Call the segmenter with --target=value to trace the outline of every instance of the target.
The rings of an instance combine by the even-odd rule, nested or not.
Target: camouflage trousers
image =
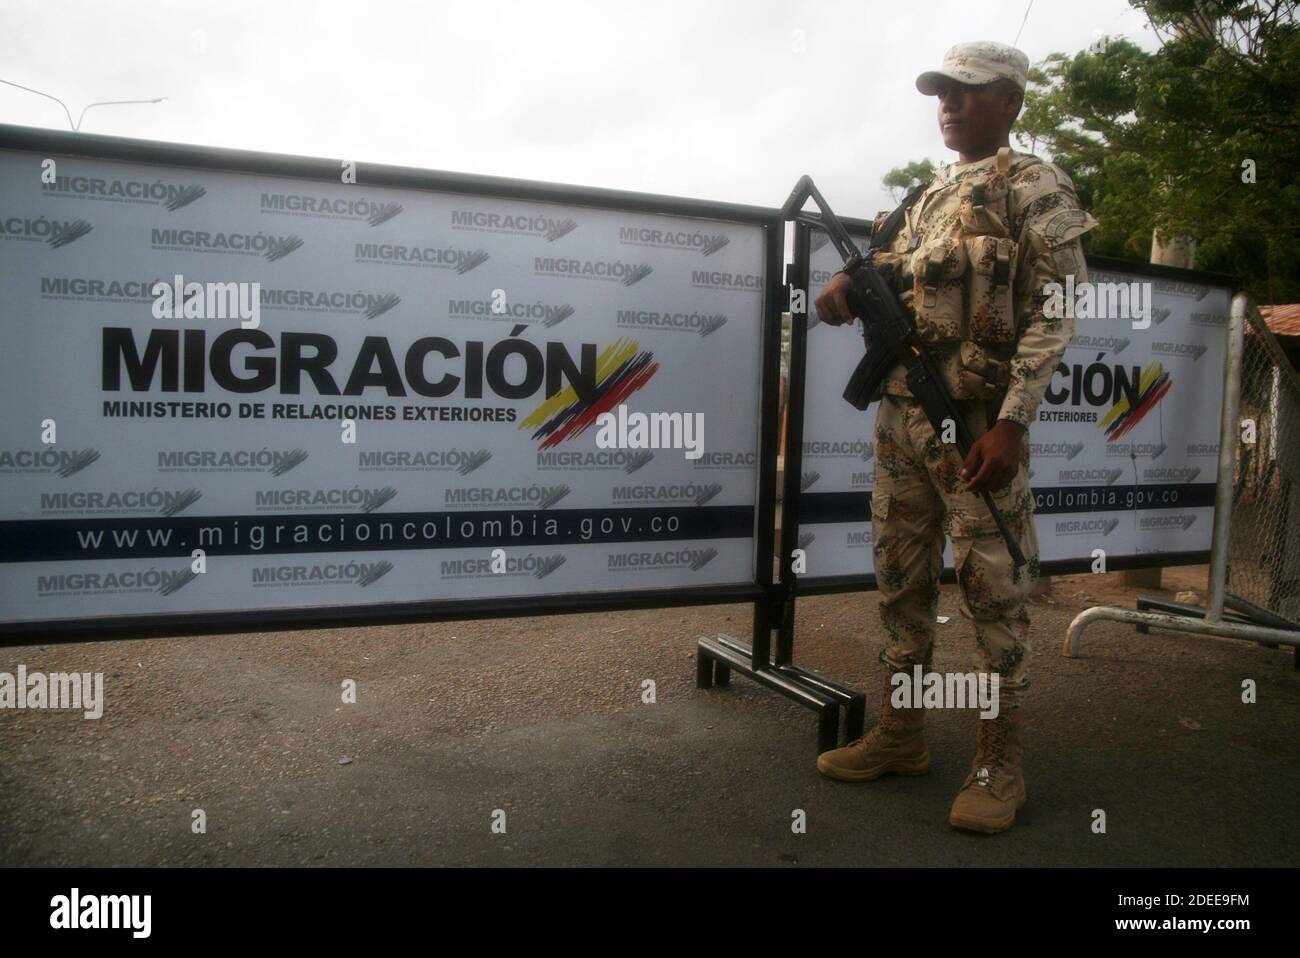
[[[914,665],[931,666],[945,535],[951,539],[963,609],[974,623],[977,670],[998,674],[1002,708],[1014,707],[1017,696],[1026,688],[1030,622],[1025,603],[1040,564],[1028,475],[1028,436],[1023,440],[1020,466],[1012,482],[992,496],[1020,544],[1028,564],[1015,568],[987,507],[959,475],[964,465],[955,444],[941,443],[918,404],[911,398],[887,395],[881,400],[875,435],[876,466],[872,510],[875,573],[880,596],[880,615],[888,639],[880,658],[892,671],[911,671]],[[984,405],[959,402],[972,436],[977,438],[987,431]]]

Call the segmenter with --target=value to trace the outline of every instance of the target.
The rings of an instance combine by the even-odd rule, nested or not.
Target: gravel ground
[[[854,865],[1300,865],[1291,809],[1300,788],[1300,680],[1289,651],[1206,637],[1136,636],[1132,629],[1106,622],[1090,629],[1080,660],[1061,657],[1064,629],[1077,610],[1100,601],[1131,605],[1135,593],[1112,575],[1057,578],[1052,595],[1035,601],[1027,771],[1029,801],[1015,830],[998,837],[969,836],[947,827],[946,812],[974,753],[974,714],[945,712],[928,717],[933,769],[927,777],[843,786],[816,774],[813,714],[737,676],[729,689],[694,689],[694,639],[719,632],[748,637],[747,605],[434,624],[0,649],[0,669],[103,671],[107,705],[99,722],[64,712],[0,710],[0,864],[5,865]],[[873,715],[881,638],[872,594],[857,593],[800,600],[797,661],[865,688]],[[970,669],[972,638],[952,587],[943,588],[937,669]],[[1202,568],[1166,570],[1164,595],[1205,584]],[[1258,704],[1241,704],[1241,684],[1248,677],[1258,685]],[[343,680],[357,682],[357,704],[341,702]],[[656,704],[641,702],[644,679],[656,682]],[[1106,834],[1091,831],[1095,809],[1106,811]],[[206,814],[206,834],[190,830],[195,808]],[[796,808],[806,815],[806,834],[790,828]],[[491,829],[497,809],[504,813],[504,835]]]

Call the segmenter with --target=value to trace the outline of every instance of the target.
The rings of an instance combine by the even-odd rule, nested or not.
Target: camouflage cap
[[[946,51],[941,69],[922,73],[916,80],[917,90],[928,96],[937,94],[947,79],[970,85],[983,85],[1000,78],[1011,80],[1023,91],[1026,87],[1029,62],[1027,55],[1015,47],[991,41],[978,41],[958,44]]]

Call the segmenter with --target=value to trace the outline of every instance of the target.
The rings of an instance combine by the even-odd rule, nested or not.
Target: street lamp
[[[79,130],[86,112],[90,109],[98,106],[113,105],[140,104],[153,104],[166,102],[167,97],[159,97],[159,98],[140,100],[101,101],[89,104],[82,110],[74,130]]]
[[[0,83],[15,87],[55,101],[62,107],[73,131],[78,131],[86,113],[90,109],[98,106],[113,105],[162,103],[166,101],[166,97],[142,100],[131,100],[101,101],[89,104],[81,112],[77,121],[73,122],[70,111],[64,102],[53,95],[9,81],[0,79]]]

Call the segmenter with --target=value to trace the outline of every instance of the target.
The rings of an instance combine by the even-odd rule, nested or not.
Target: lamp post
[[[60,99],[50,94],[10,81],[0,79],[1,83],[53,100],[62,107],[73,131],[78,131],[86,113],[89,109],[100,106],[113,105],[144,104],[164,103],[167,97],[139,100],[100,101],[87,105],[83,110],[74,124],[68,106]]]
[[[78,118],[77,125],[73,128],[79,131],[81,125],[84,119],[85,114],[89,109],[100,106],[113,105],[142,104],[154,104],[166,102],[166,96],[152,99],[136,100],[100,101],[87,105],[82,111]]]

